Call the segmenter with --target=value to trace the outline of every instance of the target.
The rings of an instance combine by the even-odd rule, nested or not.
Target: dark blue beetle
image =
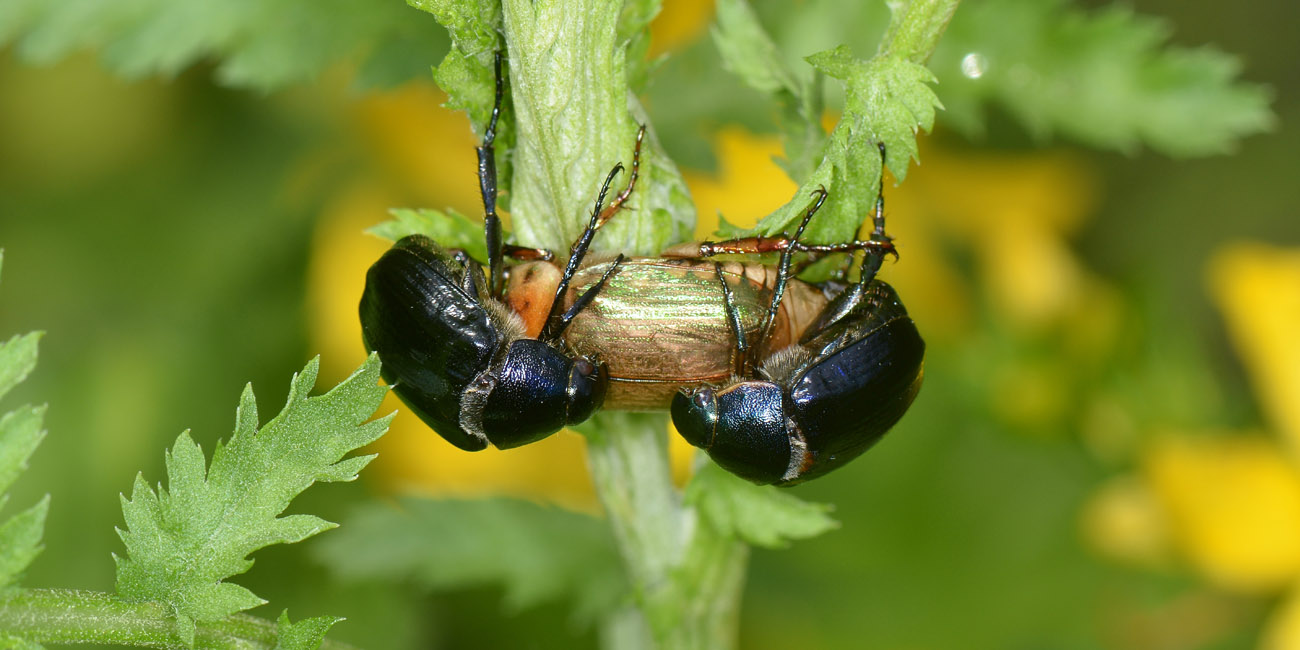
[[[571,319],[591,301],[623,259],[620,255],[601,280],[585,291],[566,312],[561,308],[570,280],[585,255],[595,231],[621,206],[635,182],[636,162],[628,189],[602,210],[611,181],[623,167],[617,164],[604,181],[588,226],[573,246],[539,339],[525,337],[525,323],[502,300],[503,256],[549,260],[549,252],[502,244],[500,221],[495,210],[497,186],[493,143],[503,95],[500,54],[496,60],[496,100],[489,125],[477,150],[489,262],[486,276],[482,266],[463,252],[446,250],[427,237],[414,235],[402,238],[369,269],[359,310],[365,347],[379,354],[383,376],[400,398],[431,428],[457,447],[474,452],[491,444],[504,449],[534,442],[568,425],[583,422],[602,405],[608,380],[604,363],[564,352],[559,339]]]
[[[806,212],[795,235],[784,242],[772,303],[756,346],[747,346],[726,282],[721,282],[738,347],[737,378],[724,386],[683,389],[672,399],[671,412],[675,427],[688,442],[705,450],[716,463],[740,477],[761,484],[792,485],[817,477],[842,466],[875,444],[902,416],[920,390],[925,345],[893,288],[874,277],[886,255],[895,252],[883,228],[883,190],[877,200],[874,230],[870,241],[819,247],[802,245],[797,240],[825,197],[824,189]],[[839,251],[865,249],[859,279],[836,295],[795,345],[776,351],[759,361],[790,272],[791,256],[797,250]],[[724,243],[703,245],[701,251],[706,255],[735,249]]]

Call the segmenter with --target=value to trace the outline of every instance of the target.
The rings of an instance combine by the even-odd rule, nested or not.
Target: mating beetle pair
[[[424,236],[404,237],[370,269],[360,308],[365,346],[381,355],[384,376],[402,400],[439,434],[463,450],[519,446],[586,419],[610,397],[609,408],[668,409],[682,435],[731,472],[758,483],[795,484],[839,467],[872,445],[901,417],[919,389],[924,345],[893,290],[873,277],[892,247],[885,233],[880,198],[871,240],[828,246],[805,245],[798,239],[826,196],[820,191],[792,238],[736,240],[673,248],[661,258],[616,259],[582,266],[594,232],[620,208],[636,183],[641,134],[627,188],[606,208],[603,203],[619,165],[606,178],[589,221],[557,279],[555,266],[503,267],[505,255],[549,266],[549,252],[503,245],[495,209],[496,185],[493,140],[503,92],[499,56],[495,108],[478,152],[489,270],[459,251],[446,251]],[[814,287],[790,278],[794,252],[844,252],[865,250],[857,283]],[[638,346],[634,320],[675,305],[694,312],[694,318],[671,318],[640,342],[657,341],[659,345]],[[700,261],[717,254],[769,252],[782,251],[778,266]],[[524,303],[541,304],[542,319],[519,306]],[[703,366],[687,371],[682,360],[703,360]]]

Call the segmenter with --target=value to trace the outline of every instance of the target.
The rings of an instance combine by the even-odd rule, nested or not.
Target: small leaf
[[[429,237],[445,248],[457,248],[465,251],[477,260],[487,259],[483,223],[449,208],[446,212],[429,209],[413,209],[399,208],[388,211],[394,218],[376,225],[367,230],[369,234],[395,241],[412,234],[421,234]],[[503,239],[508,240],[509,232],[503,232]]]
[[[45,519],[48,511],[49,497],[48,495],[27,510],[17,514],[0,524],[0,589],[15,583],[18,577],[43,549],[41,541]]]
[[[306,619],[292,624],[285,609],[277,620],[277,635],[278,639],[275,650],[315,650],[320,647],[328,630],[335,624],[345,619],[334,617],[318,617]]]
[[[1143,145],[1172,156],[1202,156],[1232,151],[1240,138],[1274,128],[1276,119],[1269,107],[1273,94],[1266,86],[1241,81],[1241,59],[1208,45],[1189,48],[1167,44],[1172,29],[1165,19],[1137,14],[1126,4],[1087,9],[1059,0],[990,0],[965,5],[953,18],[952,27],[930,63],[940,74],[945,102],[951,108],[944,121],[972,135],[984,131],[984,104],[998,104],[1042,141],[1057,133],[1098,148],[1134,152]]]
[[[384,504],[368,505],[351,513],[341,530],[313,547],[319,559],[343,579],[412,581],[425,588],[442,591],[486,585],[499,585],[504,589],[506,606],[514,611],[561,598],[575,600],[578,620],[591,620],[595,615],[618,605],[625,590],[620,563],[607,527],[589,516],[527,502],[502,498],[474,500],[427,500],[411,498],[401,500],[400,509]]]
[[[0,416],[0,509],[6,504],[8,497],[5,493],[27,467],[28,461],[45,436],[43,425],[44,406],[23,406]],[[45,519],[48,512],[49,498],[48,494],[41,501],[6,520],[0,520],[0,590],[14,584],[19,576],[43,549],[41,541]],[[0,397],[26,378],[36,365],[40,332],[34,332],[21,336],[15,336],[0,345]],[[12,647],[40,647],[35,645],[15,639]],[[0,266],[3,262],[3,250],[0,248]],[[5,643],[5,637],[0,637],[0,644]]]
[[[20,336],[16,335],[4,343],[0,345],[0,399],[15,386],[23,381],[36,366],[38,343],[44,332],[33,332]]]
[[[174,76],[197,61],[214,61],[217,78],[227,84],[268,89],[310,79],[328,66],[343,61],[359,62],[375,76],[378,68],[391,79],[397,67],[404,79],[421,72],[425,66],[411,67],[409,56],[394,56],[394,52],[437,51],[445,47],[446,36],[413,20],[418,15],[400,3],[368,0],[265,0],[249,3],[214,3],[203,0],[135,0],[127,2],[102,2],[98,0],[69,0],[52,3],[42,0],[6,0],[0,3],[0,47],[11,43],[18,56],[31,61],[52,62],[76,52],[97,50],[108,69],[129,78],[149,75]]]
[[[790,540],[811,538],[838,527],[838,522],[829,516],[830,506],[806,502],[778,488],[770,486],[756,486],[730,474],[713,463],[706,463],[686,487],[685,502],[698,508],[703,519],[724,535],[733,535],[751,544],[768,548],[780,548],[788,545]]]
[[[447,30],[451,37],[451,48],[443,60],[435,69],[434,79],[448,95],[447,107],[466,111],[476,129],[487,125],[494,99],[493,53],[504,47],[497,33],[501,22],[501,8],[499,2],[480,2],[473,0],[407,0],[410,6],[432,14]]]
[[[928,130],[933,127],[938,100],[929,86],[935,79],[926,68],[897,55],[881,54],[866,62],[855,58],[845,46],[808,56],[808,62],[826,75],[844,81],[847,95],[844,112],[825,146],[823,158],[792,200],[761,221],[754,229],[756,233],[770,235],[793,230],[809,204],[811,194],[820,188],[828,190],[828,198],[810,223],[803,239],[812,242],[846,241],[853,238],[873,209],[882,171],[879,146],[885,146],[887,164],[900,181],[905,177],[911,159],[916,158],[916,136],[918,129]]]
[[[0,416],[0,507],[5,501],[4,493],[27,467],[27,462],[45,436],[45,432],[42,428],[45,407],[25,406]]]
[[[322,477],[333,481],[353,476],[365,462],[342,457],[386,432],[390,416],[366,423],[387,391],[378,384],[378,357],[372,356],[357,372],[323,396],[307,397],[316,379],[318,361],[313,361],[292,380],[290,395],[282,412],[258,430],[256,404],[250,387],[244,390],[237,413],[235,431],[226,444],[216,446],[210,465],[187,433],[182,433],[166,457],[168,487],[154,490],[138,475],[130,500],[122,499],[126,529],[119,531],[128,555],[116,558],[119,595],[170,603],[181,620],[210,621],[262,604],[263,600],[245,588],[223,581],[250,568],[249,554],[270,544],[296,542],[334,526],[318,517],[303,514],[279,517],[293,498]]]

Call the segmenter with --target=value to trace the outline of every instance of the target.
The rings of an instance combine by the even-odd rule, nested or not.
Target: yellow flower
[[[1215,586],[1240,593],[1269,595],[1291,592],[1266,625],[1261,647],[1279,650],[1300,648],[1300,459],[1295,455],[1300,437],[1300,343],[1295,335],[1300,318],[1300,251],[1257,244],[1233,244],[1225,246],[1211,261],[1209,279],[1212,294],[1224,316],[1232,342],[1242,358],[1276,437],[1256,432],[1207,432],[1159,437],[1145,449],[1139,475],[1121,478],[1097,494],[1085,512],[1084,527],[1096,546],[1116,557],[1149,562],[1174,550]]]
[[[1280,248],[1262,244],[1239,243],[1227,246],[1213,259],[1210,270],[1211,289],[1224,314],[1229,333],[1240,357],[1248,369],[1252,385],[1271,424],[1284,438],[1292,453],[1300,452],[1300,250]]]

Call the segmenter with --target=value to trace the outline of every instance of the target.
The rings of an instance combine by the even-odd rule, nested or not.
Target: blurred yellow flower
[[[1209,274],[1211,290],[1224,315],[1229,334],[1241,359],[1249,372],[1253,388],[1270,423],[1284,438],[1292,453],[1300,452],[1300,249],[1289,249],[1254,243],[1239,243],[1225,246],[1212,260]]]
[[[1200,435],[1165,435],[1146,447],[1139,474],[1117,480],[1125,492],[1120,496],[1113,484],[1099,492],[1085,510],[1084,528],[1096,547],[1114,557],[1148,561],[1174,550],[1214,585],[1234,592],[1271,595],[1290,590],[1290,594],[1269,619],[1260,646],[1273,650],[1300,649],[1300,462],[1296,455],[1300,434],[1300,339],[1296,336],[1300,315],[1300,251],[1257,244],[1228,244],[1215,255],[1209,266],[1209,286],[1228,326],[1229,337],[1247,369],[1266,416],[1280,438],[1255,432],[1204,432]]]
[[[1274,442],[1260,435],[1240,434],[1202,437],[1171,436],[1154,443],[1145,456],[1144,475],[1164,509],[1172,538],[1193,566],[1221,587],[1245,593],[1277,591],[1300,578],[1300,472]]]

